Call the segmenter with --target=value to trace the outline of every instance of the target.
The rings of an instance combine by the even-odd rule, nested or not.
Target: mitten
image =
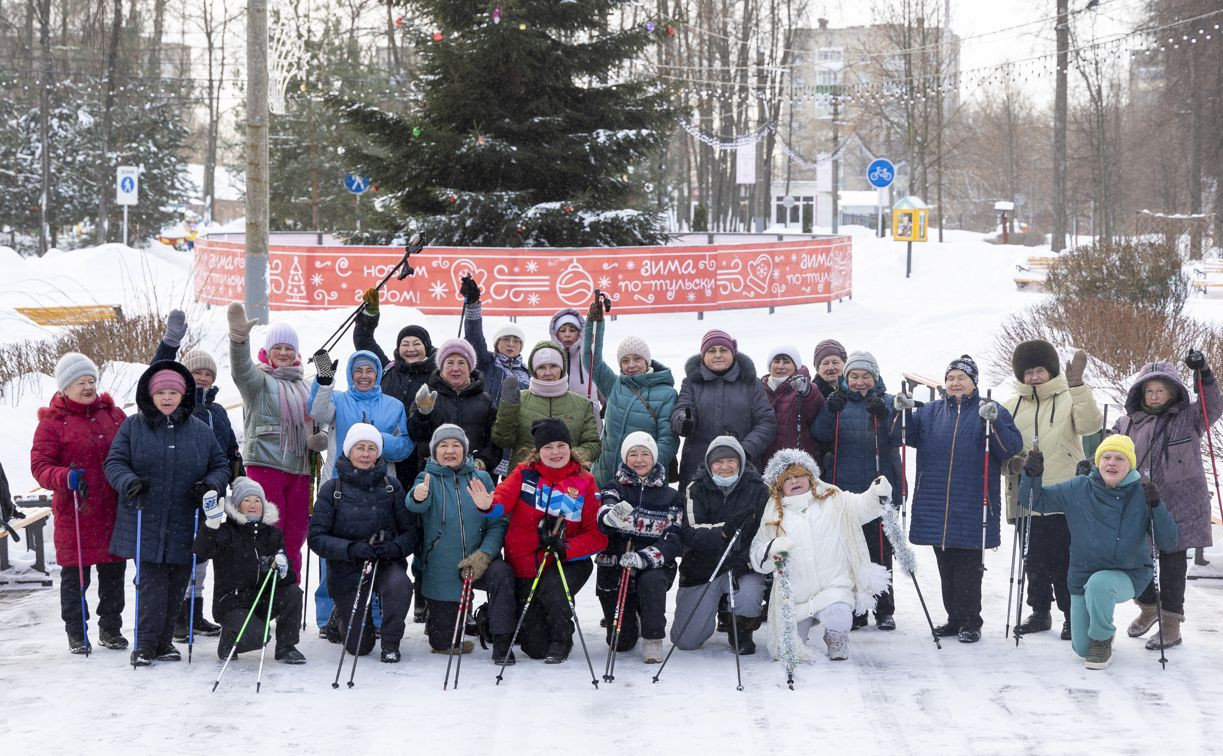
[[[515,375],[507,375],[502,383],[501,394],[501,401],[513,405],[518,405],[521,399],[521,390],[519,386],[518,380]]]
[[[799,372],[789,378],[789,382],[795,393],[802,397],[806,397],[810,390],[810,382],[807,377]]]
[[[1157,507],[1160,502],[1160,493],[1155,483],[1151,480],[1149,476],[1143,475],[1141,479],[1141,483],[1145,500],[1148,506],[1153,509]]]
[[[172,309],[168,316],[162,340],[166,345],[177,348],[181,345],[181,341],[185,337],[187,330],[186,316],[183,310],[176,309]]]
[[[631,518],[634,508],[630,503],[622,501],[608,508],[603,517],[604,524],[610,529],[623,530],[627,530],[631,528],[632,522]]]
[[[1033,449],[1027,456],[1023,464],[1023,472],[1030,478],[1042,477],[1044,471],[1043,458],[1043,453],[1038,450]]]
[[[374,288],[369,288],[363,293],[362,300],[365,312],[372,316],[378,316],[380,309],[379,292]]]
[[[470,274],[463,276],[460,287],[459,292],[464,297],[465,304],[469,306],[479,303],[481,294],[481,290],[472,276]]]
[[[871,396],[866,402],[866,409],[869,414],[878,420],[882,420],[886,419],[888,411],[886,404],[880,396]]]
[[[908,410],[912,410],[916,404],[911,395],[902,392],[896,394],[893,399],[893,407],[896,411],[901,412]]]
[[[647,561],[644,556],[637,552],[629,552],[622,555],[619,560],[620,566],[638,570],[646,569],[647,565]]]
[[[429,415],[433,410],[438,396],[436,391],[431,391],[427,383],[423,383],[420,387],[415,395],[415,404],[419,412],[423,415]]]
[[[993,422],[997,420],[999,414],[997,402],[986,400],[979,405],[978,412],[979,416],[984,420],[988,422]]]
[[[234,343],[246,343],[254,326],[257,324],[257,320],[247,320],[246,313],[243,303],[233,302],[228,306],[227,313],[230,340]]]
[[[604,313],[601,300],[600,299],[596,298],[591,304],[588,310],[587,317],[588,322],[600,322],[604,320]]]
[[[477,550],[459,562],[458,567],[460,574],[465,577],[470,576],[476,581],[480,580],[490,564],[492,560],[492,556],[483,551]]]
[[[1081,349],[1075,352],[1071,359],[1066,364],[1064,372],[1067,382],[1070,387],[1075,387],[1083,385],[1083,379],[1084,373],[1087,363],[1087,354]]]
[[[781,535],[774,539],[768,547],[768,556],[773,557],[781,554],[790,552],[793,547],[792,541],[786,535]]]
[[[206,527],[214,530],[219,528],[226,518],[224,510],[215,491],[210,491],[207,495],[202,498],[201,504],[206,518],[205,523]]]
[[[285,553],[283,551],[277,553],[274,558],[274,563],[278,573],[279,578],[283,580],[287,578],[289,567],[289,561]]]
[[[323,386],[332,385],[338,365],[338,360],[333,361],[326,350],[320,349],[311,357],[316,371],[316,378],[319,384]]]
[[[846,407],[848,400],[848,396],[846,392],[838,388],[828,396],[825,401],[825,409],[835,414],[839,413]]]

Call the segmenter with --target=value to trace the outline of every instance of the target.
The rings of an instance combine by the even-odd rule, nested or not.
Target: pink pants
[[[277,526],[282,530],[285,542],[285,550],[298,582],[301,578],[302,548],[306,541],[308,531],[311,488],[311,476],[304,474],[293,474],[265,466],[247,465],[245,469],[248,476],[263,487],[268,500],[276,504],[280,512],[280,521]]]

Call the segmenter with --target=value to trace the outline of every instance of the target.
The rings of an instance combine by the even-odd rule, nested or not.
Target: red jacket
[[[101,393],[92,404],[84,405],[70,400],[58,392],[46,408],[40,408],[31,451],[31,470],[39,485],[53,492],[54,539],[57,561],[62,567],[124,561],[108,552],[115,521],[117,496],[105,477],[104,464],[112,442],[126,416],[107,393]],[[77,552],[73,497],[68,485],[68,473],[71,466],[84,468],[87,487],[87,499],[79,515],[81,554]]]
[[[816,442],[811,433],[812,423],[823,408],[824,396],[812,380],[807,397],[800,397],[788,382],[783,382],[774,390],[769,387],[767,374],[760,379],[777,419],[777,431],[774,440],[763,456],[760,470],[777,451],[788,448],[798,448],[809,453],[822,464]],[[805,366],[799,369],[803,376],[810,376]]]
[[[519,465],[496,489],[493,496],[494,506],[490,516],[508,516],[509,522],[504,543],[506,559],[520,578],[534,578],[539,568],[542,552],[537,556],[539,540],[537,527],[548,509],[550,514],[560,512],[565,515],[566,562],[593,557],[607,546],[607,536],[597,528],[599,496],[595,478],[572,459],[564,468],[551,468],[540,462]]]

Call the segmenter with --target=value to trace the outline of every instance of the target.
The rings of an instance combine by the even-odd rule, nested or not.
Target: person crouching
[[[264,624],[268,616],[268,604],[271,600],[271,616],[275,618],[275,660],[290,665],[304,664],[307,659],[297,650],[303,595],[297,584],[284,548],[283,532],[277,527],[279,511],[275,504],[267,500],[262,486],[250,478],[238,477],[231,484],[229,496],[223,506],[218,499],[205,504],[205,526],[196,538],[194,552],[200,560],[213,559],[213,615],[221,624],[221,633],[216,652],[219,658],[226,659],[237,640],[236,654],[261,648],[266,630]],[[277,574],[274,597],[269,587],[259,595],[269,571],[275,569]],[[249,615],[242,638],[237,637]]]
[[[405,494],[399,482],[388,474],[388,464],[382,457],[382,433],[369,423],[353,423],[345,437],[342,456],[336,462],[337,476],[323,484],[318,493],[310,523],[308,541],[310,549],[326,560],[328,590],[334,600],[340,626],[352,629],[346,633],[346,649],[355,655],[365,655],[372,651],[374,639],[369,608],[364,611],[366,630],[351,626],[359,588],[363,606],[371,601],[363,572],[366,562],[375,562],[374,590],[380,595],[382,610],[381,639],[381,662],[397,663],[401,660],[400,647],[412,592],[412,583],[406,572],[406,555],[412,553],[416,545],[419,517],[404,506]]]

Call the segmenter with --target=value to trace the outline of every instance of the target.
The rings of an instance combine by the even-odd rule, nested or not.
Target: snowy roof
[[[221,166],[217,166],[215,175],[216,189],[215,199],[237,201],[242,199],[244,191],[244,174],[235,173]],[[202,195],[204,183],[204,166],[192,163],[186,165],[184,172],[193,185],[195,195],[202,201]]]

